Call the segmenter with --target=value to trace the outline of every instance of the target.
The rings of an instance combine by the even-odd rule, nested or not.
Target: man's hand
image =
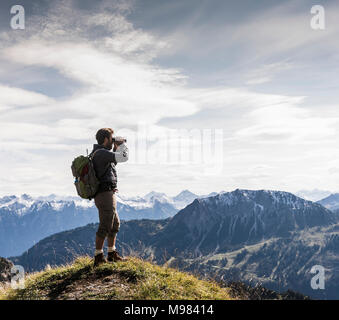
[[[117,149],[118,145],[115,141],[114,144],[113,152],[114,150],[114,153]]]

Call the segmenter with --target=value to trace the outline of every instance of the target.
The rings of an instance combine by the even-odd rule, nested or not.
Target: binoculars
[[[116,145],[121,145],[122,143],[126,143],[127,141],[127,139],[123,137],[119,136],[114,136],[116,137],[112,137],[113,144],[114,143],[118,144]]]

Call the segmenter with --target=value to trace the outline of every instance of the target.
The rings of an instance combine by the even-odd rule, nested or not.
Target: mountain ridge
[[[189,205],[177,213],[163,231],[159,234],[154,246],[164,246],[169,240],[171,245],[167,247],[170,254],[174,254],[174,250],[179,251],[183,246],[188,253],[193,252],[195,256],[205,253],[228,250],[240,243],[255,242],[267,237],[278,236],[287,237],[291,231],[307,227],[320,226],[327,226],[336,222],[338,218],[332,212],[320,205],[300,198],[290,193],[277,191],[257,190],[246,190],[236,189],[236,191],[221,193],[216,196],[195,200]],[[170,241],[168,234],[176,234]],[[276,210],[280,210],[281,216],[277,215]],[[249,195],[256,196],[252,200]]]
[[[76,196],[61,197],[53,194],[48,196],[33,197],[23,193],[21,196],[9,195],[0,198],[0,256],[6,257],[20,254],[42,239],[48,236],[58,232],[71,229],[89,224],[98,222],[98,217],[97,210],[93,201],[89,201]],[[141,219],[145,218],[152,219],[165,219],[177,213],[179,209],[183,207],[191,201],[191,199],[181,198],[177,201],[156,192],[152,192],[147,199],[136,197],[125,197],[117,194],[117,207],[119,214],[121,220]]]
[[[291,289],[313,296],[321,294],[311,290],[309,283],[311,275],[309,271],[313,264],[325,264],[328,271],[327,278],[330,279],[326,292],[329,297],[338,297],[339,288],[334,285],[339,282],[336,263],[338,256],[336,249],[339,245],[339,216],[319,204],[299,198],[291,194],[278,191],[272,193],[264,190],[249,190],[239,189],[227,194],[219,194],[208,199],[197,199],[175,215],[164,220],[139,220],[123,221],[117,241],[117,248],[124,254],[132,253],[161,265],[167,261],[183,270],[197,270],[204,276],[212,272],[221,279],[250,281],[251,279],[263,284],[272,290]],[[64,263],[78,255],[85,254],[93,255],[93,244],[97,225],[92,224],[87,226],[58,234],[45,239],[22,255],[11,260],[28,268],[39,269],[48,263],[53,264]],[[255,215],[270,222],[269,227],[264,230],[260,227]],[[258,225],[255,233],[253,227],[257,221]],[[263,205],[262,211],[258,205]],[[239,200],[234,202],[235,197]]]

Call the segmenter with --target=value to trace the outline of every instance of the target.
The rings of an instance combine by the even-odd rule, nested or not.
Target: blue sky
[[[11,30],[9,10],[15,1],[1,1],[0,8],[0,149],[2,154],[0,194],[74,194],[70,165],[74,157],[92,148],[96,130],[101,127],[112,127],[118,135],[127,135],[132,146],[141,123],[148,128],[151,138],[146,147],[151,159],[143,162],[131,152],[131,162],[118,165],[120,194],[142,195],[152,190],[175,194],[185,188],[199,194],[238,188],[281,190],[295,192],[301,189],[316,189],[339,191],[338,81],[339,51],[339,8],[335,1],[278,1],[162,1],[149,0],[137,1],[41,1],[20,1],[26,12],[25,30]],[[165,153],[163,141],[169,130],[223,130],[222,144],[217,144],[218,154],[203,147],[201,162],[157,163],[157,155]],[[325,8],[326,30],[314,30],[310,27],[311,7],[318,4]],[[177,137],[166,138],[170,146],[179,148]],[[197,135],[191,143],[202,144]],[[179,150],[170,149],[173,154]]]

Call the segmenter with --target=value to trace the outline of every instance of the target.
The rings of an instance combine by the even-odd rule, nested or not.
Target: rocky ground
[[[13,263],[8,260],[4,258],[0,257],[0,282],[6,282],[10,281],[11,273],[11,269],[13,265]]]

